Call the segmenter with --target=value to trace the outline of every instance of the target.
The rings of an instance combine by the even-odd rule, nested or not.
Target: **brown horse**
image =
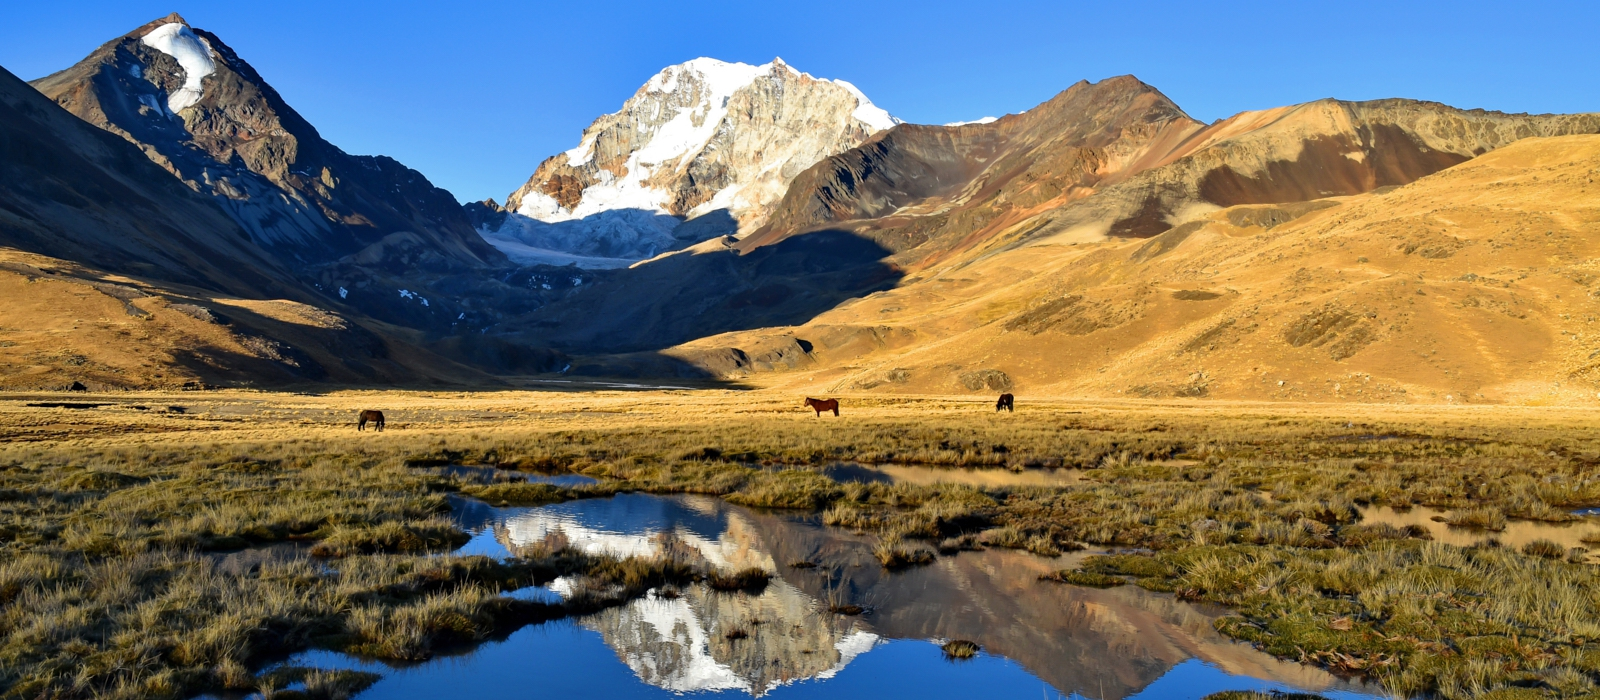
[[[379,432],[383,432],[385,425],[385,420],[384,415],[381,411],[375,410],[364,410],[359,413],[358,427],[358,431],[364,430],[369,421],[374,423],[374,429]]]
[[[1003,410],[1010,412],[1014,412],[1014,396],[1010,393],[1004,393],[999,396],[996,405],[996,412]]]
[[[839,401],[836,399],[817,399],[807,397],[804,402],[804,405],[813,408],[816,412],[816,414],[819,418],[822,412],[831,410],[835,416],[839,416]]]

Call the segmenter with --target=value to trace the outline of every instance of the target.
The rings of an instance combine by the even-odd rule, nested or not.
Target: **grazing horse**
[[[819,418],[822,412],[831,410],[835,416],[839,416],[839,401],[836,399],[817,399],[807,397],[804,402],[804,405],[813,408],[816,412],[816,414]]]
[[[369,421],[374,423],[374,429],[379,432],[383,432],[385,425],[385,420],[384,415],[381,411],[373,410],[364,410],[359,413],[358,427],[358,431],[364,430]]]
[[[996,405],[996,412],[1003,410],[1010,412],[1014,412],[1014,396],[1010,393],[1004,393],[999,396]]]

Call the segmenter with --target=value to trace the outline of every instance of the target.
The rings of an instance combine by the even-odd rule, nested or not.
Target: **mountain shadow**
[[[802,324],[850,299],[892,288],[905,275],[886,260],[891,251],[873,240],[845,231],[821,230],[794,237],[740,254],[729,237],[705,242],[688,249],[607,274],[586,290],[519,319],[520,332],[531,341],[566,352],[581,354],[644,353],[666,349],[692,340],[731,331]]]

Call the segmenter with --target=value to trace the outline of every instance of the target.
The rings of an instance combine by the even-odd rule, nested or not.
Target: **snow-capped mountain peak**
[[[508,199],[508,218],[484,236],[511,256],[536,262],[540,250],[558,254],[548,261],[567,260],[570,255],[637,260],[709,237],[748,230],[762,222],[792,178],[813,163],[861,143],[869,136],[900,123],[848,82],[817,78],[793,68],[779,58],[758,66],[703,57],[665,68],[646,81],[618,112],[605,115],[585,130],[578,146],[544,162],[531,179]],[[686,230],[678,229],[685,219],[700,221]],[[719,212],[715,225],[701,217]]]

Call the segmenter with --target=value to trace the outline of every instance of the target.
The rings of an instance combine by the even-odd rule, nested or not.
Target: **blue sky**
[[[940,123],[1025,110],[1075,82],[1131,73],[1162,90],[1196,118],[1211,121],[1234,113],[1328,97],[1362,99],[1401,96],[1507,111],[1550,112],[1600,111],[1600,2],[1366,2],[943,2],[816,1],[647,3],[622,0],[401,2],[124,0],[93,2],[12,0],[0,10],[0,65],[28,80],[67,67],[106,41],[173,10],[226,40],[330,140],[351,153],[390,154],[466,201],[506,195],[524,181],[543,158],[576,145],[581,129],[601,113],[612,112],[661,67],[700,56],[762,64],[776,56],[816,76],[851,80],[879,105],[909,122]]]

